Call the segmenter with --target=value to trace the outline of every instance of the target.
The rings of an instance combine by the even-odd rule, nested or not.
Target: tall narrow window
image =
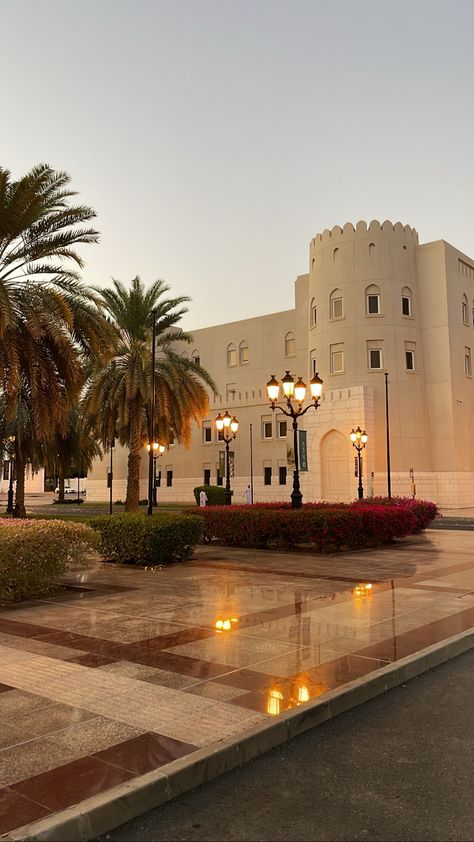
[[[268,440],[273,438],[273,424],[271,416],[263,416],[262,419],[262,439]]]
[[[464,361],[465,375],[468,377],[472,377],[471,351],[470,347],[465,347],[464,352]]]
[[[200,355],[199,351],[195,349],[192,353],[192,354],[191,358],[193,363],[196,365],[200,365]]]
[[[210,468],[205,468],[203,474],[203,484],[206,485],[210,485],[211,476],[211,472]]]
[[[317,353],[316,349],[312,349],[310,353],[310,378],[314,376],[317,372]]]
[[[342,373],[344,370],[344,356],[343,343],[339,343],[330,346],[330,367],[331,373]]]
[[[285,466],[280,466],[279,469],[279,484],[282,485],[286,485],[287,479],[287,467]]]
[[[227,347],[227,366],[231,367],[237,365],[237,353],[236,348],[234,344],[229,344]]]
[[[370,243],[368,247],[369,257],[372,257],[375,251],[375,245],[374,243]]]
[[[285,356],[291,356],[295,355],[296,351],[296,343],[294,334],[292,332],[288,332],[285,337]]]
[[[463,293],[462,300],[462,319],[464,324],[469,324],[468,309],[468,302],[467,295]]]
[[[403,287],[401,294],[401,301],[402,315],[408,317],[412,316],[412,295],[411,291],[409,287]]]
[[[271,485],[272,483],[272,468],[265,465],[264,470],[264,485]]]
[[[219,468],[217,466],[216,471],[216,482],[217,486],[222,486],[223,484],[223,477],[221,476]]]
[[[405,353],[406,371],[415,371],[415,358],[416,344],[413,342],[405,342]]]
[[[335,262],[339,255],[339,248],[335,247],[333,251],[333,259]]]
[[[310,322],[312,327],[316,326],[317,324],[317,307],[315,299],[313,298],[311,302],[310,317]]]
[[[381,313],[381,299],[380,288],[376,285],[373,284],[366,288],[365,292],[366,300],[366,315],[377,315]]]
[[[330,298],[330,319],[335,319],[343,317],[343,294],[340,289],[336,289],[331,293]]]
[[[383,368],[383,358],[382,347],[383,345],[382,340],[367,340],[367,348],[368,368],[371,370],[379,370]]]
[[[249,351],[247,342],[244,339],[239,346],[239,361],[240,365],[249,363]]]
[[[167,487],[172,487],[173,481],[173,470],[168,469],[166,473],[166,483]]]
[[[203,441],[204,444],[208,444],[212,443],[212,431],[211,422],[204,422],[202,427]]]

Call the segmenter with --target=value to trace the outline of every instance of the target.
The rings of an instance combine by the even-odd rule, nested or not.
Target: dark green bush
[[[202,485],[193,489],[194,496],[196,501],[196,504],[199,505],[199,495],[202,490],[206,492],[208,499],[207,506],[220,506],[225,504],[225,490],[223,486]]]
[[[147,566],[156,566],[189,559],[192,555],[195,546],[201,540],[203,532],[203,523],[201,518],[194,516],[187,516],[163,513],[151,516],[129,513],[112,516],[102,516],[91,519],[91,526],[99,532],[101,541],[99,550],[106,559],[119,563],[126,563]]]

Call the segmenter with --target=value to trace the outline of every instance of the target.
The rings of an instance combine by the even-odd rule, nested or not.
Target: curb
[[[309,702],[295,710],[283,714],[264,727],[257,726],[242,733],[238,739],[230,738],[195,752],[191,755],[167,764],[166,775],[158,770],[153,771],[48,817],[17,829],[1,837],[4,842],[34,842],[44,840],[55,842],[82,842],[90,840],[216,777],[243,765],[249,761],[296,736],[413,678],[465,652],[474,647],[474,628],[412,654],[369,675],[359,678],[336,690],[329,691],[321,701]]]

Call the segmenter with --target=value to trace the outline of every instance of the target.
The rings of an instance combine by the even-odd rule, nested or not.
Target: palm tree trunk
[[[59,490],[58,493],[58,503],[65,503],[65,481],[64,468],[61,460],[59,460],[58,469],[58,486]]]
[[[16,486],[16,491],[14,511],[13,516],[19,518],[26,518],[25,497],[25,476],[26,466],[24,456],[17,440],[16,439],[15,446]]]
[[[139,510],[140,476],[141,446],[142,448],[140,424],[140,405],[136,403],[131,407],[130,414],[130,436],[128,462],[127,490],[126,494],[125,509],[126,512],[135,512]]]

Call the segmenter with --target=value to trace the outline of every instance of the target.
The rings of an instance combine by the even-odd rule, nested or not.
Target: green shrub
[[[80,563],[89,552],[97,547],[98,542],[97,537],[88,525],[58,520],[0,519],[0,602],[5,603],[43,595],[51,592],[70,564]]]
[[[207,506],[223,506],[225,503],[225,490],[223,486],[202,485],[193,489],[194,496],[196,501],[196,504],[199,505],[199,495],[202,490],[205,491],[208,499]]]
[[[106,559],[119,563],[126,563],[147,566],[163,565],[175,561],[184,561],[191,557],[195,546],[201,541],[203,530],[203,521],[200,517],[160,513],[151,517],[140,513],[134,514],[128,513],[114,516],[101,516],[91,519],[90,524],[100,535],[100,551]]]

